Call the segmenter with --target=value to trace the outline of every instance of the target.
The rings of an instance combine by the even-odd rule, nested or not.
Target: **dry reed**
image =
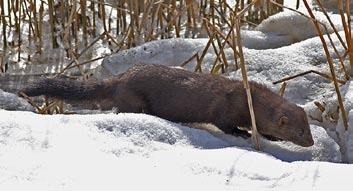
[[[38,55],[46,54],[50,52],[45,45],[45,41],[50,35],[51,49],[63,49],[66,53],[70,64],[76,59],[82,50],[86,49],[100,32],[98,26],[102,26],[105,36],[100,40],[109,44],[113,52],[133,47],[152,40],[176,37],[199,37],[205,29],[204,18],[209,22],[210,32],[215,32],[215,27],[219,30],[212,45],[213,49],[217,50],[218,61],[225,72],[229,64],[223,51],[225,36],[220,36],[219,31],[229,30],[229,18],[227,14],[231,8],[236,12],[242,11],[248,0],[238,0],[233,7],[229,6],[225,0],[215,1],[202,0],[198,1],[182,0],[157,1],[153,0],[128,0],[116,1],[94,0],[64,1],[42,0],[0,0],[2,44],[3,53],[2,58],[14,53],[18,54],[16,62],[23,61],[28,64],[36,64]],[[266,4],[266,9],[259,9],[247,10],[247,14],[242,15],[240,19],[246,23],[257,23],[270,15],[280,11],[280,8]],[[10,33],[15,33],[17,37],[16,41],[8,41],[6,35]],[[29,27],[29,35],[25,37],[22,33],[22,27]],[[27,59],[21,57],[24,53],[28,55]],[[25,50],[32,50],[35,46],[35,51],[24,52]],[[48,21],[43,20],[44,16],[48,16]],[[281,4],[284,0],[276,0]],[[55,65],[64,63],[51,63]],[[10,45],[12,49],[6,49]],[[45,31],[50,31],[47,35]],[[96,59],[92,57],[88,60]]]

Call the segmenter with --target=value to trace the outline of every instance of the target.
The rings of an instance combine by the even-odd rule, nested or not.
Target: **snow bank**
[[[96,72],[96,76],[101,77],[116,75],[122,73],[134,65],[139,64],[158,64],[170,66],[178,66],[195,54],[199,51],[202,50],[207,42],[207,39],[165,39],[146,43],[140,46],[126,50],[121,51],[108,57],[103,60],[101,69],[100,66]]]
[[[257,30],[268,33],[275,33],[279,35],[290,36],[292,40],[293,40],[291,44],[295,42],[301,41],[312,37],[317,36],[316,30],[311,20],[295,12],[291,11],[285,11],[271,16],[260,23],[256,28]],[[327,27],[329,34],[334,32],[326,18],[324,14],[320,12],[313,11],[314,14],[317,20],[323,24]],[[342,27],[340,23],[340,15],[330,14],[330,17],[338,30],[342,30]],[[325,31],[323,26],[320,24],[321,31]]]
[[[25,100],[21,98],[20,98],[16,95],[11,93],[5,92],[4,91],[0,89],[0,109],[12,110],[31,111],[35,111],[33,107]]]
[[[311,20],[299,14],[292,11],[285,11],[271,16],[263,21],[253,30],[243,30],[242,35],[243,45],[248,48],[253,49],[263,49],[276,48],[289,45],[298,42],[317,36],[316,30]],[[327,33],[333,33],[334,31],[327,20],[323,13],[314,11],[316,19],[327,27]],[[335,26],[338,31],[342,30],[342,24],[341,26],[340,16],[335,14],[329,14],[329,15]],[[324,27],[321,25],[321,31],[325,33]],[[305,10],[301,10],[306,14],[307,14]]]
[[[320,162],[283,162],[267,154],[237,147],[230,147],[229,140],[221,139],[215,137],[205,131],[186,127],[158,118],[142,114],[124,114],[74,115],[70,116],[60,115],[46,116],[25,112],[13,112],[0,110],[0,189],[5,190],[95,190],[99,189],[112,190],[165,190],[166,186],[170,190],[192,189],[215,190],[245,190],[254,188],[269,189],[289,189],[308,188],[319,189],[332,187],[339,184],[344,186],[353,170],[353,166],[348,165]],[[314,129],[313,133],[317,145],[320,141],[315,137],[317,133]],[[335,185],[329,183],[335,178]]]

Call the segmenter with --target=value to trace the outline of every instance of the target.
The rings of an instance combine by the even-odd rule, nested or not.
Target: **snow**
[[[0,109],[13,110],[33,111],[35,111],[33,107],[25,100],[20,98],[16,95],[12,93],[4,92],[4,91],[0,89]]]
[[[345,131],[344,126],[342,123],[342,116],[339,116],[340,118],[337,125],[337,129],[334,129],[340,134],[340,138],[339,141],[341,141],[340,144],[343,144],[347,150],[346,152],[347,161],[353,161],[353,132],[352,128],[348,129],[348,131]],[[353,85],[351,81],[341,87],[341,91],[343,95],[344,103],[348,116],[349,124],[353,124]],[[332,101],[334,102],[337,98],[335,97]]]
[[[317,36],[316,30],[311,20],[295,12],[291,11],[284,11],[269,17],[263,21],[256,27],[254,31],[243,31],[243,36],[244,46],[248,48],[256,49],[260,49],[277,48],[282,46],[289,45],[294,43],[299,42],[312,37]],[[333,33],[334,31],[327,20],[323,13],[314,11],[315,18],[327,27],[328,33]],[[337,30],[342,30],[342,27],[340,23],[340,19],[341,19],[339,15],[329,14],[329,15]],[[324,27],[320,25],[322,31],[325,33]],[[301,11],[308,15],[306,11]]]
[[[22,99],[13,94],[0,90],[0,109],[0,124],[0,190],[167,190],[251,190],[255,189],[268,190],[329,190],[348,187],[353,171],[353,165],[338,162],[353,162],[353,130],[344,131],[341,118],[337,112],[337,103],[332,83],[314,74],[310,74],[288,82],[285,94],[286,99],[303,106],[309,115],[313,137],[315,142],[314,146],[307,148],[300,147],[288,142],[273,142],[261,139],[261,151],[254,151],[250,140],[223,134],[214,126],[207,124],[178,124],[156,117],[144,114],[98,114],[76,115],[40,115],[32,113],[33,108]],[[266,85],[276,92],[281,86],[271,84],[276,80],[310,70],[314,70],[328,73],[328,67],[321,43],[309,21],[298,15],[290,12],[284,12],[267,19],[253,31],[243,30],[244,53],[250,79]],[[176,67],[197,53],[201,54],[209,39],[166,39],[147,43],[131,49],[122,51],[105,59],[94,75],[98,78],[103,78],[121,73],[136,64],[161,64]],[[340,88],[349,118],[349,123],[353,125],[353,84],[349,82]],[[209,70],[214,62],[215,54],[211,47],[203,61],[204,72]],[[225,75],[233,79],[240,79],[240,72],[230,68]],[[234,64],[233,51],[227,46],[224,52],[230,64]],[[345,53],[336,36],[332,35],[333,41],[340,54]],[[325,112],[320,112],[313,101],[325,103]],[[185,68],[192,70],[196,63],[194,59]],[[100,49],[94,54],[109,53],[98,45]],[[337,64],[337,57],[329,45],[333,58]],[[332,116],[338,117],[336,122],[329,121]],[[25,111],[5,111],[7,110],[27,110]],[[320,20],[322,14],[316,13]]]
[[[316,30],[311,20],[295,12],[291,11],[284,11],[286,12],[281,12],[270,17],[261,22],[256,28],[258,30],[263,32],[272,33],[276,33],[280,35],[289,35],[293,40],[300,41],[316,36],[317,36]],[[327,20],[325,16],[322,12],[313,11],[314,14],[317,20],[322,23],[327,27],[329,34],[334,32],[332,28]],[[341,16],[334,14],[329,14],[329,15],[337,30],[341,30],[343,29],[339,21],[341,21]],[[324,27],[321,25],[321,31],[324,31]],[[305,14],[309,17],[307,13]]]
[[[230,190],[239,189],[244,190],[256,188],[267,189],[290,189],[307,188],[320,189],[334,186],[326,181],[335,179],[335,184],[343,184],[353,172],[353,166],[350,165],[308,161],[285,162],[265,153],[255,151],[249,147],[230,146],[234,143],[243,142],[240,138],[235,138],[231,141],[226,138],[216,137],[203,130],[194,129],[177,124],[155,117],[142,114],[125,114],[61,115],[45,116],[27,112],[0,110],[0,188],[7,190],[95,190],[99,189],[112,190],[139,190],[143,189],[152,190],[176,190],[196,188],[206,190]],[[311,152],[305,155],[315,155],[315,152],[321,152],[316,145],[320,145],[320,141],[324,141],[328,138],[320,140],[317,136],[321,136],[326,133],[315,130],[316,126],[312,126],[314,137],[316,143]],[[286,156],[300,159],[300,154],[305,148],[297,147],[297,150]],[[267,143],[264,149],[271,150],[278,155],[286,153],[279,150],[275,152],[271,143]]]
[[[177,66],[181,64],[185,61],[189,59],[192,55],[203,49],[206,43],[207,43],[207,39],[184,39],[178,38],[176,39],[169,39],[163,40],[153,41],[131,49],[123,50],[118,53],[108,57],[103,60],[102,65],[102,69],[98,71],[98,76],[103,75],[100,73],[104,73],[106,75],[116,75],[122,73],[132,66],[136,64],[160,64],[170,66]]]

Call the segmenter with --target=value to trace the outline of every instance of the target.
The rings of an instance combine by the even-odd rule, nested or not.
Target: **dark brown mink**
[[[217,75],[194,73],[181,69],[149,64],[150,65],[136,65],[118,76],[100,81],[75,81],[61,78],[51,79],[44,79],[20,91],[30,96],[44,95],[73,102],[83,102],[100,105],[102,109],[118,108],[118,112],[145,113],[163,118],[174,122],[191,123],[195,122],[202,123],[212,123],[227,134],[249,136],[248,131],[241,130],[237,127],[251,127],[251,122],[245,90],[241,81],[233,80]],[[288,101],[264,86],[250,81],[254,109],[258,131],[262,135],[289,141],[304,147],[308,147],[314,144],[306,114],[302,108]]]

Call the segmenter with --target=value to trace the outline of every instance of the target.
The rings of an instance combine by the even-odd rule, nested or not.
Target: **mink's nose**
[[[305,139],[304,140],[300,145],[304,147],[309,147],[314,145],[314,141],[311,135],[310,137],[309,137]]]

